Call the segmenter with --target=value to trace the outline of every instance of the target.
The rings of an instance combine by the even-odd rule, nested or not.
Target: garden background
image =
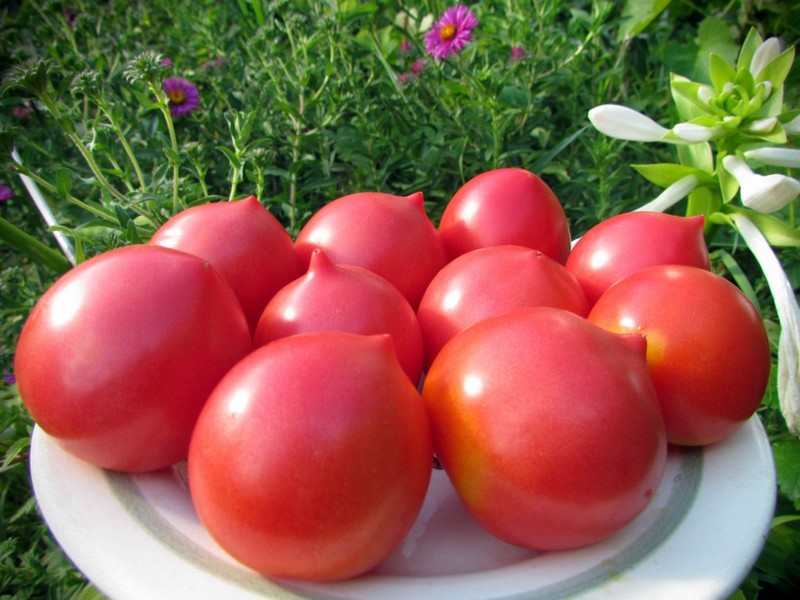
[[[611,2],[606,1],[494,0],[469,5],[478,21],[468,45],[441,60],[427,53],[424,32],[451,4],[437,1],[264,1],[260,0],[40,1],[16,0],[0,7],[0,64],[8,70],[0,99],[0,216],[6,224],[0,254],[0,598],[99,598],[62,554],[39,517],[30,486],[26,461],[32,424],[15,390],[12,357],[21,326],[37,299],[69,264],[53,233],[62,234],[78,261],[116,246],[143,241],[176,210],[202,202],[255,195],[294,235],[318,207],[354,191],[382,191],[402,195],[422,190],[430,217],[436,222],[450,196],[470,177],[490,169],[517,165],[540,175],[559,196],[575,237],[606,217],[640,206],[662,191],[640,176],[630,165],[675,161],[674,149],[666,144],[634,144],[606,137],[591,126],[586,114],[594,106],[611,102],[630,106],[665,124],[678,121],[670,94],[670,72],[707,82],[709,51],[734,61],[750,27],[765,37],[780,36],[788,47],[800,39],[800,17],[788,2],[734,0]],[[736,595],[743,599],[800,593],[800,444],[785,428],[772,384],[759,410],[773,444],[780,484],[775,523],[761,559]],[[776,344],[777,320],[767,287],[748,248],[730,234],[712,242],[714,269],[750,286]],[[172,115],[157,96],[164,78],[185,78],[187,96],[197,89],[197,102]],[[17,175],[21,171],[35,180],[59,225],[48,226]],[[800,287],[800,250],[790,246],[776,250],[795,291]],[[797,109],[800,69],[795,65],[786,79],[784,104]],[[796,229],[795,202],[781,211],[781,218]]]

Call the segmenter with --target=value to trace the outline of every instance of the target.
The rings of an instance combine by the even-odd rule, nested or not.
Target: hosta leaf
[[[711,176],[706,172],[692,167],[670,163],[653,164],[631,165],[635,170],[649,181],[657,186],[666,188],[686,176],[691,175],[695,175],[701,183],[712,180]]]

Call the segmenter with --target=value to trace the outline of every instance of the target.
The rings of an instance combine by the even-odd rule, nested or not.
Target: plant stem
[[[23,253],[60,274],[69,270],[73,266],[66,257],[20,229],[0,216],[0,239],[13,248]]]

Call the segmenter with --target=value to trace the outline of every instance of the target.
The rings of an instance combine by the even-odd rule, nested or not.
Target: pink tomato
[[[550,306],[565,309],[584,317],[588,312],[588,306],[583,291],[577,281],[562,265],[537,250],[521,246],[503,245],[472,250],[456,258],[443,268],[430,283],[420,303],[417,314],[425,345],[426,363],[430,364],[441,349],[456,333],[487,317],[528,306]]]
[[[158,246],[139,245],[113,249],[86,261],[65,274],[41,297],[24,325],[17,347],[15,371],[20,394],[33,419],[69,452],[97,466],[124,471],[144,471],[162,468],[185,459],[195,421],[210,392],[230,367],[250,351],[251,337],[244,314],[230,286],[210,264],[197,256]]]
[[[310,219],[297,236],[296,247],[307,267],[314,248],[322,248],[334,263],[361,266],[383,277],[397,287],[415,310],[429,281],[447,261],[445,251],[435,229],[425,211],[422,192],[405,197],[376,192],[360,192],[341,197],[320,208]]]
[[[445,208],[438,229],[450,260],[471,250],[489,246],[510,244],[524,246],[538,250],[560,263],[564,264],[570,249],[570,233],[566,214],[555,193],[540,177],[524,169],[518,168],[502,168],[484,172],[467,181],[452,197]]]
[[[707,270],[683,265],[660,265],[637,271],[613,285],[600,297],[588,316],[591,322],[614,332],[636,332],[647,338],[647,363],[656,388],[670,442],[683,445],[703,445],[720,441],[728,436],[753,414],[760,403],[768,382],[771,365],[771,353],[763,322],[757,310],[737,287],[723,277]]]
[[[247,566],[267,576],[308,580],[332,580],[353,577],[368,571],[395,549],[409,531],[422,506],[431,474],[432,444],[429,424],[422,399],[397,362],[389,334],[370,336],[330,331],[305,333],[282,338],[255,350],[225,376],[204,407],[192,439],[188,464],[191,495],[205,528],[229,554]]]
[[[457,334],[441,351],[428,371],[422,392],[433,427],[435,452],[469,512],[490,532],[509,543],[537,550],[564,550],[599,542],[626,526],[646,507],[660,481],[666,461],[667,444],[660,410],[645,362],[643,337],[615,335],[570,312],[551,307],[523,308],[483,320]]]

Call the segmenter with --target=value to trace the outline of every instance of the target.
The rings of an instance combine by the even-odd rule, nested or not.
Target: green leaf
[[[707,183],[714,180],[709,173],[693,167],[669,163],[659,163],[655,164],[631,165],[638,173],[657,186],[665,188],[668,187],[679,180],[689,175],[695,175],[701,183]]]
[[[793,502],[796,508],[800,509],[800,440],[794,439],[787,439],[774,442],[772,446],[779,488],[788,499]]]
[[[715,52],[711,52],[709,56],[709,73],[713,87],[719,93],[723,91],[725,84],[734,80],[736,71],[730,62]]]
[[[670,0],[627,0],[623,8],[622,15],[623,21],[618,31],[617,40],[621,41],[627,38],[635,36],[642,32],[658,15],[665,10],[670,3]]]
[[[699,103],[696,93],[696,83],[683,76],[672,73],[670,76],[670,91],[677,110],[682,120],[688,121],[698,116],[708,114],[708,110],[706,106]]]
[[[701,100],[699,93],[700,89],[707,86],[684,78],[673,78],[670,84],[673,98],[683,119],[688,120],[707,115],[713,114],[709,109],[706,103]]]
[[[514,107],[523,108],[528,105],[528,93],[526,89],[518,86],[504,86],[500,92],[498,98],[501,103]]]
[[[800,232],[785,222],[773,215],[759,212],[754,210],[729,204],[725,206],[725,211],[730,212],[734,212],[746,215],[759,229],[764,235],[769,243],[774,246],[787,247],[800,247]]]
[[[679,161],[682,165],[690,166],[709,173],[713,173],[715,168],[713,152],[711,146],[708,142],[694,144],[680,145],[676,147],[678,155]]]
[[[748,33],[740,51],[736,65],[736,70],[749,69],[754,53],[763,41],[763,39],[755,28],[751,28]]]

